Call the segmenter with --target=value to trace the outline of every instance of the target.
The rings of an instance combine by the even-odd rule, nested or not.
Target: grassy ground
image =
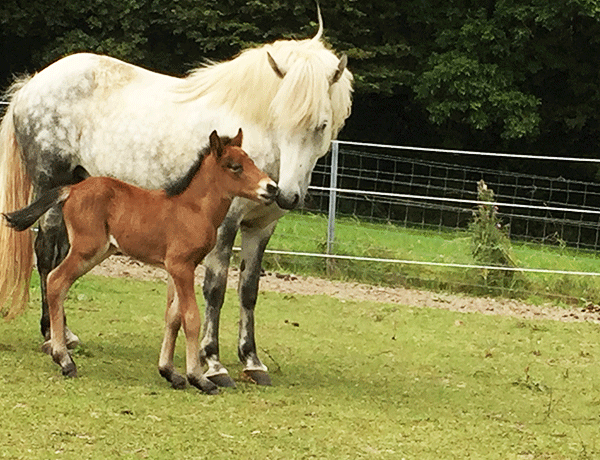
[[[86,276],[72,289],[67,308],[70,325],[85,342],[74,354],[81,377],[66,381],[49,357],[39,352],[37,293],[27,314],[9,323],[0,323],[0,409],[2,416],[0,435],[0,459],[104,459],[113,458],[208,459],[358,459],[591,459],[600,457],[600,345],[598,325],[534,321],[365,302],[341,301],[322,296],[293,296],[262,292],[259,299],[257,335],[260,353],[271,371],[274,387],[262,388],[239,382],[238,388],[210,398],[191,388],[181,391],[172,390],[158,375],[156,367],[161,338],[165,287],[160,283]],[[236,360],[237,309],[234,292],[228,291],[221,334],[223,361],[236,379],[241,369]],[[183,347],[178,343],[178,366],[183,366]]]
[[[521,275],[511,289],[500,289],[486,284],[481,270],[473,269],[337,260],[328,267],[325,258],[291,257],[280,255],[266,255],[266,264],[268,268],[322,276],[326,274],[341,279],[395,286],[399,285],[439,290],[448,290],[476,295],[486,294],[515,296],[533,301],[555,299],[561,302],[587,302],[600,303],[600,277],[528,273]],[[471,241],[467,232],[442,232],[408,229],[387,224],[372,224],[349,218],[343,218],[336,221],[336,234],[335,253],[339,254],[390,259],[462,264],[474,264],[470,247]],[[519,267],[586,272],[600,272],[600,261],[598,255],[557,246],[545,246],[513,242],[513,248]],[[324,254],[326,245],[327,221],[325,216],[306,214],[288,214],[280,222],[268,248]]]

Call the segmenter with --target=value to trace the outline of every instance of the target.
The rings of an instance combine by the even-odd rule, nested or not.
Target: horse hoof
[[[219,390],[216,384],[211,381],[203,376],[198,377],[195,375],[188,375],[188,379],[189,383],[199,389],[205,393],[209,395],[215,395],[219,394]]]
[[[206,377],[213,383],[219,387],[234,388],[236,387],[236,384],[234,380],[227,374],[219,374],[215,375]]]
[[[77,376],[77,371],[76,367],[74,363],[70,363],[63,367],[62,368],[62,372],[63,376],[70,378],[76,378]]]
[[[254,384],[265,386],[271,386],[272,384],[269,374],[267,372],[260,370],[244,370],[242,376],[244,380]]]

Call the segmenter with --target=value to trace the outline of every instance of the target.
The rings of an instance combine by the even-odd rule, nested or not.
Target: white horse
[[[351,111],[352,74],[346,69],[346,57],[338,58],[322,41],[322,22],[319,15],[320,26],[315,38],[297,41],[283,40],[246,50],[230,61],[207,65],[182,78],[158,74],[106,56],[77,54],[63,58],[33,76],[17,82],[9,92],[10,104],[0,127],[0,212],[14,211],[28,204],[31,192],[39,194],[53,187],[80,181],[86,174],[110,176],[150,189],[161,188],[182,175],[193,161],[213,130],[234,137],[241,125],[244,132],[244,148],[259,167],[277,181],[281,191],[276,204],[266,206],[236,198],[218,233],[217,245],[207,258],[204,291],[206,310],[201,356],[206,366],[205,376],[219,385],[235,385],[219,361],[218,328],[232,246],[237,231],[241,230],[242,242],[239,292],[241,311],[238,354],[248,378],[259,384],[271,384],[267,369],[257,356],[254,335],[254,312],[263,253],[278,220],[286,210],[295,208],[303,201],[315,163],[325,155]],[[0,230],[0,308],[6,316],[15,316],[27,303],[29,282],[33,264],[32,233],[15,233],[3,226]],[[47,276],[67,254],[68,246],[60,209],[53,209],[41,220],[35,248],[42,286],[42,332],[47,339],[49,328],[45,290]],[[73,347],[78,338],[68,330],[68,340]]]

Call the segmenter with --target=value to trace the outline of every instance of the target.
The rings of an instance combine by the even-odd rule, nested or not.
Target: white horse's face
[[[326,154],[329,149],[332,137],[332,131],[330,117],[324,114],[319,123],[312,130],[299,132],[290,136],[290,133],[282,133],[278,143],[280,151],[279,179],[278,184],[280,192],[276,203],[283,209],[294,209],[303,203],[310,181],[312,172],[318,160]]]
[[[312,171],[317,161],[327,153],[332,140],[338,133],[350,112],[351,75],[346,69],[347,57],[339,59],[328,50],[319,56],[311,55],[312,61],[305,56],[294,61],[289,65],[279,66],[275,58],[268,53],[269,62],[275,73],[282,81],[277,94],[271,103],[271,113],[276,131],[277,144],[279,148],[279,181],[280,193],[277,203],[282,209],[292,209],[302,204],[310,181]],[[317,46],[313,41],[308,41],[305,46]]]

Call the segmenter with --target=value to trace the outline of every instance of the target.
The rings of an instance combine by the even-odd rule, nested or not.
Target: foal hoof
[[[187,381],[186,380],[182,375],[178,374],[174,374],[170,382],[173,389],[179,390],[181,389],[185,389],[187,385]]]
[[[215,395],[219,394],[219,390],[216,384],[211,381],[204,376],[188,375],[187,378],[190,384],[194,386],[202,391],[207,394],[211,395]]]
[[[219,387],[231,388],[235,388],[236,384],[234,380],[227,374],[216,374],[218,375],[206,376],[208,377],[206,378]]]
[[[77,376],[77,371],[76,367],[74,363],[70,363],[65,366],[61,368],[63,376],[70,378],[76,378]]]
[[[171,383],[172,388],[179,390],[180,389],[185,389],[187,385],[186,379],[180,374],[171,369],[167,368],[168,369],[158,369],[161,376]]]
[[[244,380],[254,384],[265,386],[271,386],[272,384],[269,374],[267,372],[260,370],[244,370],[242,376]]]

